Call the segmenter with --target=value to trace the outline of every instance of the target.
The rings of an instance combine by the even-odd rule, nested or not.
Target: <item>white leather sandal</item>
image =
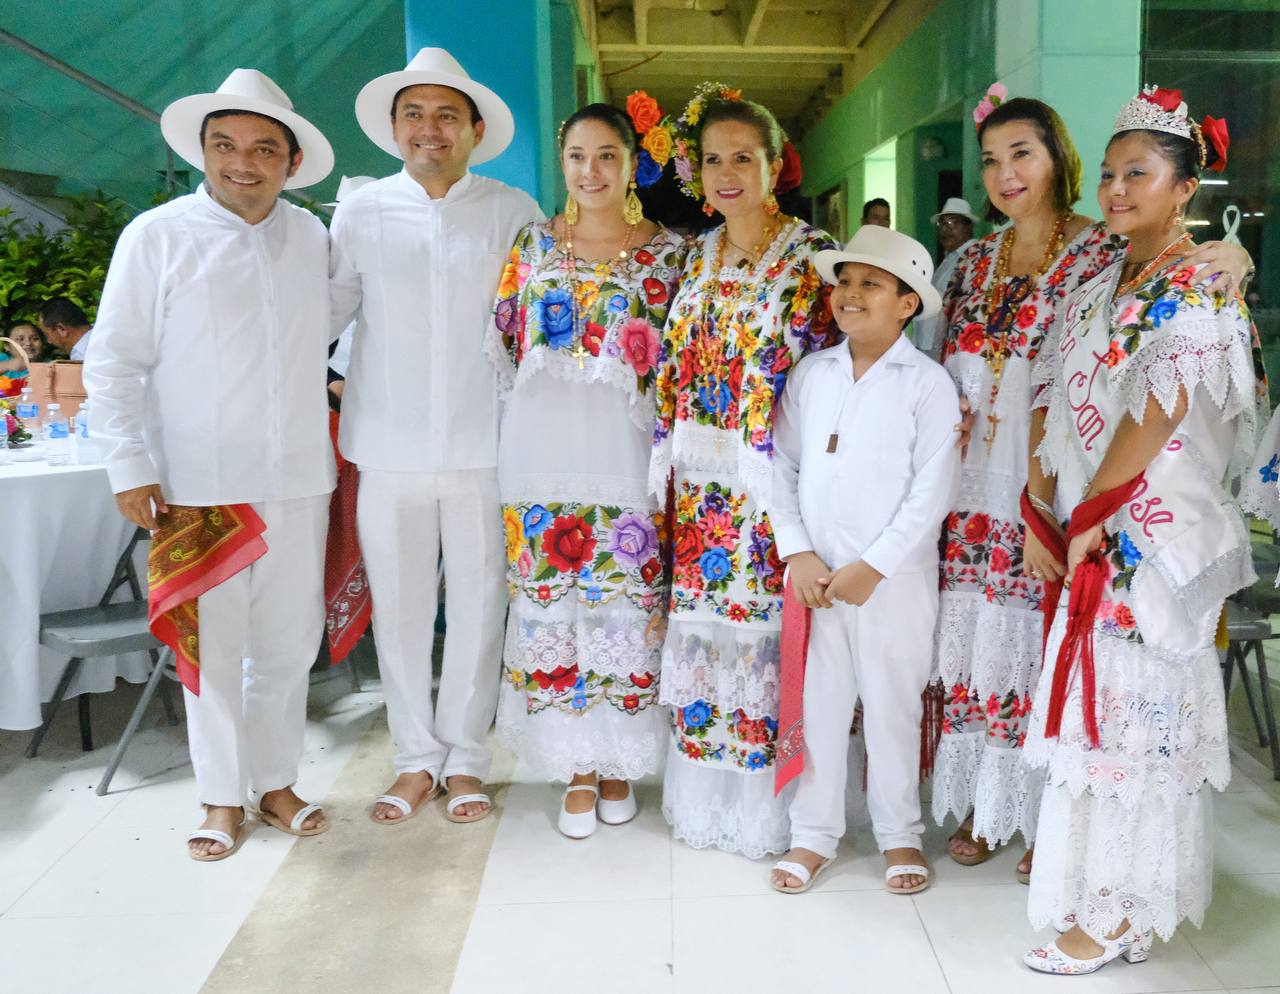
[[[930,886],[929,876],[930,872],[927,866],[916,864],[896,864],[887,868],[885,872],[885,889],[890,893],[897,895],[909,895],[921,892]],[[922,882],[911,887],[897,888],[890,886],[890,882],[893,878],[908,875],[920,876],[925,878]]]
[[[315,804],[306,804],[293,817],[288,823],[273,812],[260,808],[253,812],[258,818],[267,824],[285,833],[299,837],[312,837],[328,831],[330,826],[327,818],[323,817],[323,811],[321,805]],[[309,829],[302,828],[303,822],[318,811],[322,816],[317,825]]]
[[[803,893],[810,889],[824,870],[832,863],[833,859],[824,859],[811,873],[809,869],[801,863],[785,860],[780,860],[773,865],[770,877],[771,886],[780,893],[787,894],[798,894]],[[788,887],[773,880],[772,871],[780,871],[796,877],[802,882],[800,887]]]
[[[385,826],[401,824],[411,819],[431,801],[441,793],[443,786],[439,778],[433,778],[432,787],[416,808],[411,805],[409,801],[399,796],[388,794],[379,795],[374,800],[373,806],[369,809],[369,818],[376,824]],[[402,812],[401,817],[393,819],[387,818],[381,819],[376,816],[377,805],[381,803],[393,807]]]
[[[598,787],[593,784],[572,784],[565,789],[557,824],[559,831],[566,836],[573,839],[584,839],[593,834],[597,826],[597,814],[594,806],[586,812],[572,813],[565,810],[564,801],[570,793],[581,791],[589,791],[598,798],[599,794]]]
[[[247,816],[243,816],[239,825],[235,837],[219,830],[203,828],[191,833],[186,840],[188,844],[193,841],[209,841],[221,844],[225,847],[222,852],[198,855],[188,848],[188,854],[194,861],[209,862],[220,861],[232,855],[239,847],[245,834],[244,827],[247,821]]]
[[[1122,956],[1129,964],[1146,961],[1154,939],[1151,932],[1140,933],[1130,927],[1124,934],[1112,940],[1094,940],[1104,947],[1102,954],[1091,959],[1077,959],[1062,952],[1056,940],[1051,944],[1033,949],[1024,956],[1024,964],[1038,972],[1059,975],[1081,975],[1093,973],[1111,961]]]

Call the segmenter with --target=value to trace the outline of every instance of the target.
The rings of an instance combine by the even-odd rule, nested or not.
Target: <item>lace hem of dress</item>
[[[1066,788],[1074,797],[1085,793],[1119,799],[1135,806],[1151,795],[1161,796],[1170,808],[1178,797],[1195,793],[1206,783],[1223,790],[1230,778],[1227,725],[1218,657],[1212,646],[1189,652],[1180,652],[1094,633],[1095,709],[1102,744],[1092,749],[1084,730],[1080,680],[1074,681],[1065,702],[1060,733],[1056,739],[1045,739],[1044,728],[1057,653],[1066,622],[1060,617],[1055,622],[1046,657],[1055,663],[1045,667],[1036,695],[1023,755],[1027,763],[1046,770],[1047,783]]]
[[[714,704],[727,714],[741,709],[751,719],[777,716],[779,702],[780,634],[776,626],[771,630],[721,623],[684,620],[674,616],[669,619],[666,640],[662,650],[660,702],[681,709],[699,700]]]
[[[936,823],[942,825],[950,814],[961,823],[972,811],[974,818],[974,835],[983,837],[993,846],[1009,843],[1020,831],[1028,847],[1034,843],[1039,805],[1044,778],[1043,772],[1028,767],[1022,760],[1019,749],[988,746],[984,732],[943,735],[933,776],[931,812]]]
[[[556,614],[517,598],[512,604],[505,642],[504,661],[509,670],[551,672],[576,665],[582,672],[591,671],[601,676],[626,677],[657,672],[661,655],[661,611],[647,612],[622,599],[604,608],[582,608],[574,601],[567,600],[556,606]]]
[[[581,364],[566,350],[554,350],[547,346],[538,346],[523,356],[519,366],[511,376],[511,383],[501,398],[506,401],[510,393],[524,382],[543,372],[561,381],[591,384],[603,384],[617,389],[627,395],[629,402],[628,413],[632,422],[648,435],[652,435],[655,415],[655,404],[653,394],[640,390],[635,370],[627,366],[617,357],[596,358],[592,357]]]
[[[580,504],[599,504],[643,513],[657,510],[657,504],[648,490],[645,480],[632,477],[604,476],[586,473],[505,473],[500,474],[500,497],[504,504],[539,503],[558,502]]]
[[[656,445],[650,462],[649,487],[651,494],[664,497],[667,478],[676,465],[687,471],[723,474],[736,480],[736,488],[747,492],[758,505],[767,508],[772,494],[772,464],[768,455],[745,446],[738,432],[713,426],[680,421],[675,424],[670,433]]]
[[[527,714],[524,694],[504,683],[497,715],[496,736],[503,745],[515,752],[536,776],[547,782],[569,782],[573,776],[595,772],[602,778],[634,781],[657,773],[666,748],[668,716],[663,709],[655,707],[633,715],[610,709],[596,709],[581,715],[568,715],[552,710],[533,715]]]
[[[1186,614],[1188,623],[1205,625],[1206,629],[1202,634],[1207,640],[1216,629],[1218,619],[1216,611],[1229,596],[1258,580],[1252,566],[1252,552],[1242,519],[1236,513],[1228,517],[1238,532],[1238,545],[1213,562],[1189,582],[1184,582],[1158,554],[1146,557],[1135,572],[1131,585],[1136,602],[1141,604],[1145,587],[1153,571],[1159,574]]]
[[[785,852],[790,846],[789,806],[795,784],[790,785],[775,798],[773,776],[746,775],[727,769],[712,769],[681,757],[673,747],[668,758],[664,781],[662,810],[675,838],[696,849],[714,847],[726,852],[739,853],[752,859]]]
[[[983,699],[993,693],[1002,700],[1011,690],[1021,697],[1028,695],[1038,679],[1042,662],[1043,616],[1037,611],[987,601],[980,593],[945,591],[941,593],[935,643],[938,674],[947,688],[960,684],[969,687],[974,697]]]
[[[1025,484],[1025,478],[998,472],[986,467],[966,467],[962,469],[959,492],[954,505],[954,509],[979,511],[1004,520],[1021,521],[1019,499]]]
[[[1153,930],[1167,942],[1184,919],[1200,927],[1212,893],[1213,862],[1209,799],[1203,789],[1171,798],[1149,794],[1135,800],[1073,793],[1066,787],[1050,785],[1045,788],[1040,817],[1040,829],[1028,901],[1028,916],[1034,929],[1044,928],[1068,914],[1075,914],[1079,925],[1093,937],[1113,933],[1126,918],[1139,931]]]

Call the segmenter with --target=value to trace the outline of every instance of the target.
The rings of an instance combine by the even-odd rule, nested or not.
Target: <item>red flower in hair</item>
[[[800,187],[803,176],[803,169],[800,155],[791,142],[787,140],[784,144],[782,151],[782,168],[776,186],[776,191],[785,193]]]
[[[1212,171],[1223,172],[1227,164],[1227,152],[1230,142],[1226,119],[1215,119],[1210,116],[1206,116],[1201,126],[1202,134],[1207,146],[1212,146],[1218,158],[1208,168]]]
[[[1152,93],[1141,93],[1141,99],[1156,105],[1166,112],[1176,111],[1183,101],[1181,91],[1157,87]]]

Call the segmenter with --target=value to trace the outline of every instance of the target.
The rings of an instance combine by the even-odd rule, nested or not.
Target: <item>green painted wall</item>
[[[179,96],[215,89],[234,67],[261,68],[287,91],[297,108],[323,130],[334,146],[337,162],[332,178],[302,193],[323,201],[331,198],[341,173],[384,175],[396,169],[398,163],[372,145],[357,127],[352,110],[356,92],[370,77],[404,66],[403,0],[363,0],[359,4],[330,0],[207,0],[198,4],[173,0],[128,4],[86,0],[7,0],[2,27],[157,111]],[[95,93],[7,47],[0,47],[0,168],[57,176],[60,194],[103,188],[139,210],[149,205],[151,194],[161,187],[165,156],[158,126],[122,110]]]
[[[945,0],[804,138],[801,149],[806,169],[805,193],[815,195],[843,184],[853,226],[863,200],[877,192],[865,188],[863,162],[882,142],[898,136],[896,227],[931,245],[934,239],[927,219],[935,211],[937,168],[963,168],[963,192],[980,216],[986,203],[979,168],[979,150],[970,114],[992,81],[1001,80],[1013,95],[1035,96],[1051,104],[1062,115],[1080,151],[1085,169],[1080,212],[1096,216],[1094,196],[1099,164],[1115,113],[1139,88],[1141,0]],[[919,142],[941,124],[947,164],[924,163],[919,156]]]

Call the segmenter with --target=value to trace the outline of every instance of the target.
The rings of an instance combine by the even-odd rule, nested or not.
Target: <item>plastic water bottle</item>
[[[15,407],[15,412],[18,418],[24,422],[26,430],[35,438],[41,437],[41,429],[40,406],[32,397],[30,388],[24,388],[21,392],[20,397]]]
[[[46,462],[50,465],[68,465],[71,460],[69,426],[66,419],[61,413],[60,404],[48,404],[44,431],[47,445],[45,455]]]
[[[90,440],[89,423],[89,406],[87,401],[81,402],[74,420],[73,444],[75,464],[91,464],[97,462],[97,455],[94,443]]]

